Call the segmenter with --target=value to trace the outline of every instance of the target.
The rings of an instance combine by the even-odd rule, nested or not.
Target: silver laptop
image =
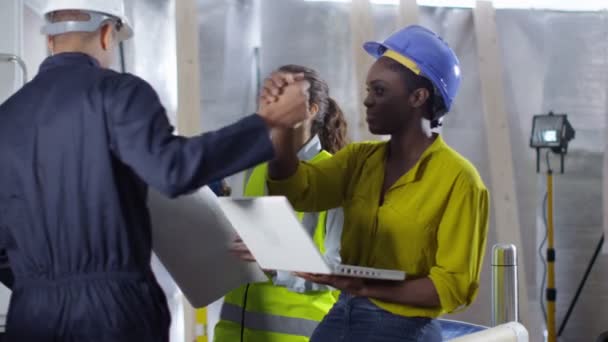
[[[225,215],[255,257],[259,265],[264,269],[321,274],[329,274],[365,278],[388,280],[404,280],[406,275],[403,271],[380,269],[339,264],[333,265],[328,263],[319,252],[312,239],[298,219],[293,209],[285,197],[257,197],[255,198],[219,198],[219,203]]]

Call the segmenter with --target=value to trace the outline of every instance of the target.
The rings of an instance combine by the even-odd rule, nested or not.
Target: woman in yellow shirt
[[[383,43],[368,43],[363,47],[377,60],[368,72],[368,95],[364,103],[367,108],[367,122],[371,133],[392,136],[389,142],[360,143],[350,145],[329,159],[313,164],[297,161],[289,130],[275,136],[282,141],[274,161],[270,163],[268,187],[271,194],[287,196],[297,211],[321,211],[343,206],[345,219],[341,244],[341,255],[344,264],[403,270],[407,273],[407,280],[400,282],[365,281],[357,278],[302,274],[304,278],[343,290],[342,296],[313,334],[311,341],[441,341],[441,332],[436,317],[466,307],[473,301],[477,293],[488,228],[489,201],[487,189],[473,165],[446,144],[440,136],[423,124],[430,120],[432,128],[438,126],[444,114],[449,111],[460,84],[460,71],[457,57],[444,41],[432,32],[419,26],[410,26],[395,33]],[[276,73],[266,82],[262,100],[269,106],[284,100],[280,95],[283,74]]]

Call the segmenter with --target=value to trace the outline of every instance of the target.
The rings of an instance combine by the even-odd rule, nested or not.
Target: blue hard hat
[[[443,108],[437,108],[438,113],[434,113],[439,117],[448,112],[458,91],[461,79],[459,61],[452,49],[435,33],[421,26],[412,25],[395,32],[382,43],[376,42],[366,42],[363,47],[369,54],[376,58],[380,58],[389,51],[396,53],[415,64],[414,68],[420,75],[430,80],[438,92],[443,103]]]

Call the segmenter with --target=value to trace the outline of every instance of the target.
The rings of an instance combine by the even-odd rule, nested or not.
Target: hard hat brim
[[[384,53],[386,50],[390,49],[389,47],[384,44],[379,42],[370,41],[365,43],[364,42],[363,48],[366,52],[376,59],[381,57]]]
[[[134,34],[132,28],[131,29],[130,25],[123,25],[123,26],[120,31],[117,32],[117,37],[120,42],[128,40],[133,37]]]
[[[48,14],[59,11],[66,10],[75,10],[90,13],[100,13],[104,15],[118,19],[122,22],[122,29],[117,32],[117,39],[120,41],[128,40],[134,36],[134,32],[129,20],[125,13],[123,0],[120,0],[120,5],[113,4],[112,1],[102,0],[93,1],[85,0],[57,0],[56,4],[50,1],[41,13],[46,18]]]

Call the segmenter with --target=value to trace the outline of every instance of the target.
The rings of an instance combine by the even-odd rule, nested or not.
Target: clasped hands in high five
[[[262,117],[269,127],[273,129],[289,129],[294,128],[309,118],[309,94],[308,89],[310,85],[304,78],[304,74],[292,74],[278,71],[273,73],[265,80],[259,101],[258,115]]]

